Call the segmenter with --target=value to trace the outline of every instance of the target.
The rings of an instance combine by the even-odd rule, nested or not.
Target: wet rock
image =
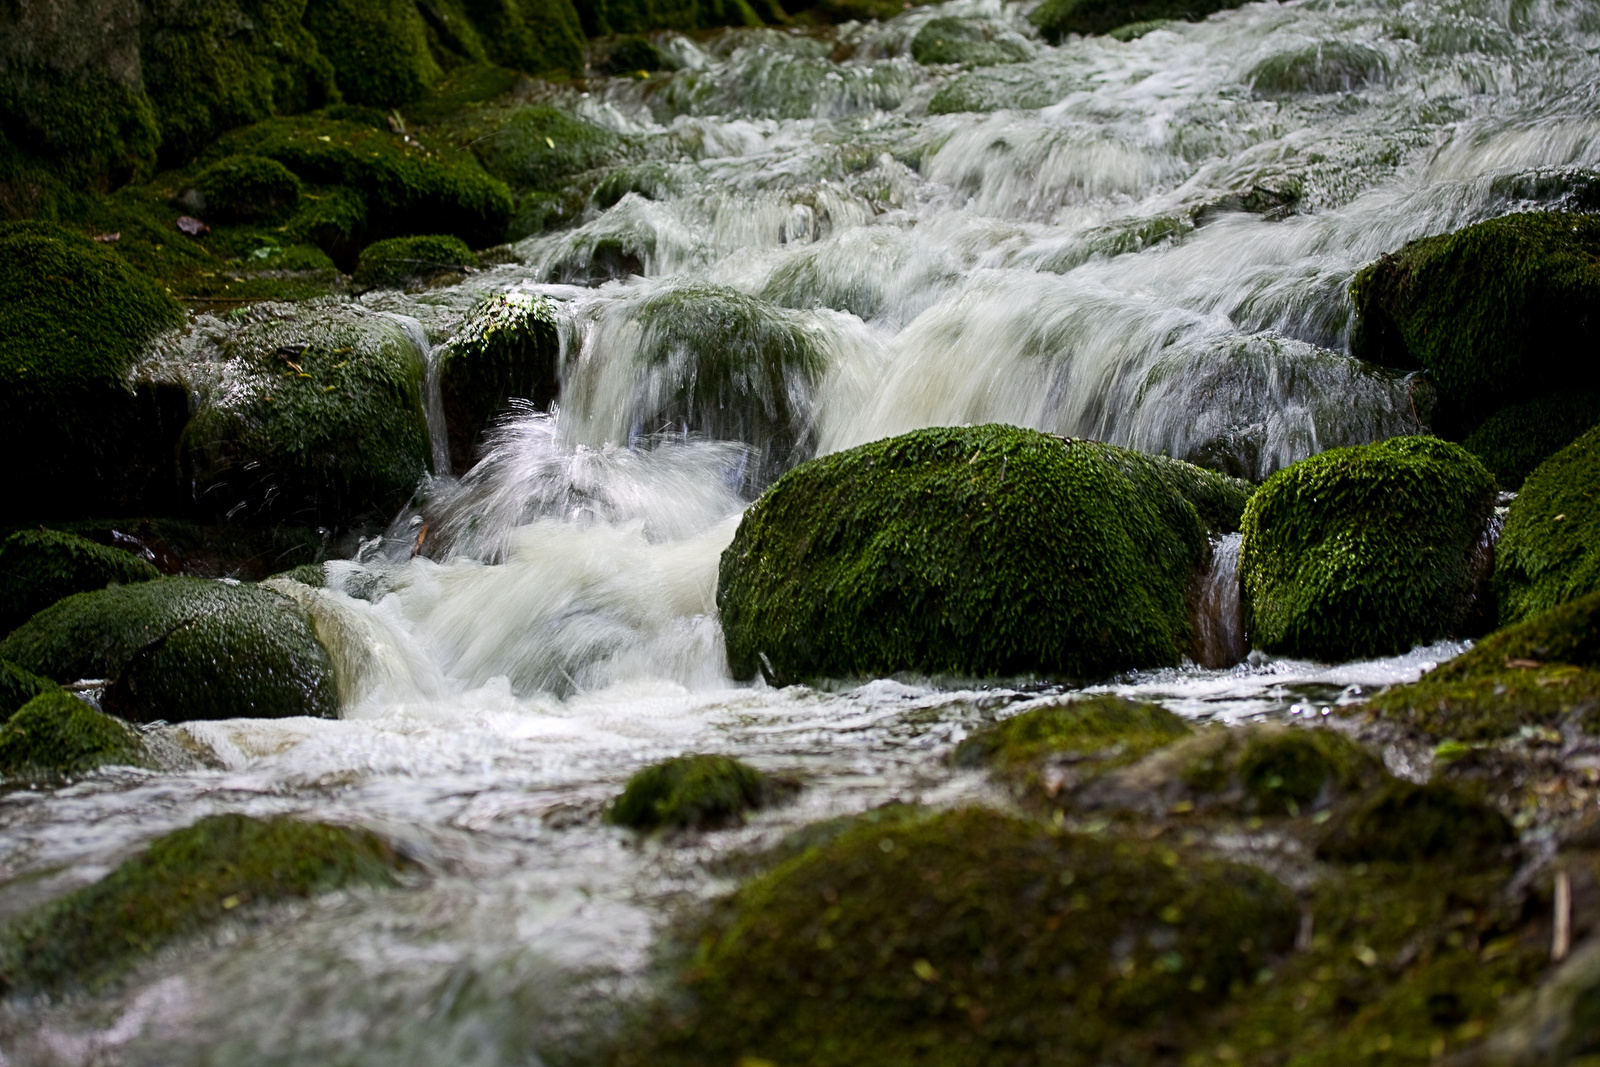
[[[1015,35],[998,32],[995,27],[980,20],[946,17],[932,20],[922,27],[912,40],[911,55],[920,64],[965,64],[973,66],[988,66],[1022,61],[1031,57],[1032,51],[1025,40]]]
[[[464,474],[480,457],[480,441],[495,419],[511,410],[512,399],[524,400],[541,409],[549,406],[559,394],[560,346],[554,303],[549,299],[518,291],[489,296],[472,309],[437,358],[440,387],[455,474]]]
[[[1465,787],[1442,781],[1424,785],[1394,780],[1362,798],[1355,807],[1335,818],[1318,849],[1319,857],[1338,863],[1388,862],[1402,865],[1443,860],[1463,867],[1500,865],[1516,841],[1516,834],[1507,819]]]
[[[243,906],[251,910],[280,901],[309,897],[346,886],[394,886],[400,862],[391,846],[369,831],[279,817],[261,819],[231,814],[206,817],[189,827],[155,839],[144,852],[121,864],[105,877],[27,915],[12,928],[0,949],[0,979],[14,991],[55,990],[75,986],[97,988],[170,942],[195,935]]]
[[[392,238],[376,242],[362,251],[353,275],[354,284],[364,288],[406,288],[429,285],[436,281],[459,281],[468,269],[477,267],[479,261],[463,241],[447,235],[427,235]]]
[[[1127,25],[1164,20],[1198,21],[1217,11],[1240,6],[1232,0],[1047,0],[1028,16],[1051,44],[1059,44],[1067,34],[1105,34]]]
[[[1329,450],[1278,472],[1254,494],[1243,518],[1240,566],[1246,603],[1246,627],[1256,648],[1317,659],[1340,660],[1400,653],[1418,644],[1461,632],[1477,593],[1469,563],[1494,504],[1494,480],[1476,459],[1460,447],[1432,438],[1403,436],[1373,445]]]
[[[36,615],[0,644],[0,656],[29,671],[63,682],[86,678],[115,679],[101,701],[106,710],[131,722],[184,721],[241,717],[337,716],[338,705],[331,659],[315,635],[310,617],[290,599],[253,585],[188,578],[165,578],[71,596]]]
[[[195,191],[201,198],[195,209],[204,212],[223,222],[269,221],[282,218],[297,205],[301,191],[301,180],[279,161],[259,156],[241,155],[227,157],[208,166],[196,179]]]
[[[128,584],[160,578],[161,572],[151,564],[128,551],[104,546],[75,534],[41,529],[18,531],[0,542],[0,632],[9,632],[38,611],[71,594],[104,588],[110,584]]]
[[[24,669],[6,660],[0,659],[0,723],[8,720],[13,713],[37,696],[57,688],[56,683]]]
[[[713,755],[685,755],[646,768],[631,777],[623,793],[617,797],[606,813],[607,822],[637,830],[678,829],[710,829],[742,822],[745,812],[769,805],[794,790],[792,784],[778,781],[735,759]]]
[[[590,65],[592,69],[600,73],[623,76],[674,68],[675,64],[646,36],[639,34],[623,34],[596,47],[596,55]]]
[[[1479,456],[1503,490],[1518,491],[1529,474],[1547,458],[1573,442],[1587,430],[1600,424],[1600,391],[1580,391],[1558,394],[1505,408],[1493,415],[1463,440],[1463,447]]]
[[[428,46],[428,29],[418,5],[408,0],[308,0],[303,21],[322,46],[331,63],[340,92],[348,103],[389,107],[417,100],[442,78],[443,71]]]
[[[791,471],[747,511],[731,547],[723,554],[717,595],[731,668],[738,678],[761,671],[772,680],[888,674],[900,670],[984,676],[1028,674],[1086,678],[1134,667],[1176,664],[1191,641],[1185,593],[1207,556],[1209,531],[1231,529],[1249,492],[1248,485],[1189,465],[1097,443],[1066,439],[1000,425],[919,431],[814,460]]]
[[[106,765],[150,766],[151,761],[143,741],[134,730],[64,690],[52,689],[39,694],[13,714],[0,728],[0,779],[14,784],[20,782],[51,783],[76,776]]]
[[[1375,82],[1381,83],[1388,75],[1388,58],[1382,51],[1357,41],[1329,40],[1308,42],[1263,58],[1252,67],[1246,79],[1257,95],[1269,98],[1305,94],[1322,94],[1353,91]]]
[[[1595,494],[1600,484],[1600,426],[1596,426],[1545,461],[1529,475],[1507,515],[1504,530],[1496,549],[1494,578],[1502,625],[1520,621],[1537,613],[1600,590],[1600,503]]]
[[[567,178],[596,167],[609,158],[618,142],[616,134],[547,105],[522,107],[513,112],[506,122],[479,140],[473,149],[488,172],[516,187],[551,191],[559,189]]]
[[[1446,437],[1460,437],[1473,431],[1497,410],[1552,394],[1600,390],[1600,368],[1583,354],[1594,349],[1600,312],[1600,218],[1590,215],[1534,212],[1511,215],[1412,243],[1362,269],[1351,289],[1358,317],[1351,341],[1352,355],[1384,365],[1427,368],[1439,386],[1440,402],[1434,427]]]

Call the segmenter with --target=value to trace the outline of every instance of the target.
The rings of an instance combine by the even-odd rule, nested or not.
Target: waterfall
[[[1212,542],[1209,566],[1199,580],[1194,613],[1195,661],[1204,667],[1217,668],[1231,667],[1244,659],[1248,649],[1242,614],[1239,560],[1242,535],[1234,532]]]

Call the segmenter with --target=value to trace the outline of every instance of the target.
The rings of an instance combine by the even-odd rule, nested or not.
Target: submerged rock
[[[1549,458],[1530,474],[1509,510],[1495,556],[1495,583],[1502,624],[1514,623],[1550,608],[1600,590],[1600,473],[1600,425]]]
[[[487,297],[474,307],[436,358],[454,473],[463,475],[479,457],[482,436],[496,418],[511,410],[512,399],[521,399],[545,409],[559,394],[560,343],[553,301],[519,290]]]
[[[367,288],[404,288],[429,282],[437,276],[456,281],[469,268],[478,267],[478,259],[462,240],[448,235],[425,235],[390,238],[373,243],[362,251],[353,274],[353,281],[359,286]]]
[[[923,64],[946,64],[959,63],[974,66],[988,66],[1022,61],[1031,57],[1032,52],[1025,40],[1013,34],[997,33],[995,27],[980,20],[949,17],[933,19],[922,27],[912,40],[911,53],[916,61]]]
[[[747,511],[721,563],[717,597],[734,676],[748,678],[759,670],[774,680],[916,671],[986,676],[1031,673],[1084,679],[1128,668],[1176,664],[1192,641],[1185,603],[1189,584],[1205,563],[1210,531],[1234,529],[1249,485],[1187,464],[1098,443],[1063,439],[1003,425],[922,430],[814,460],[786,474]]]
[[[0,980],[17,991],[54,990],[73,985],[99,987],[139,960],[173,941],[196,934],[241,906],[260,906],[353,885],[393,886],[400,861],[387,843],[369,831],[279,817],[260,819],[233,814],[205,817],[190,827],[156,838],[145,852],[124,862],[106,877],[37,910],[13,926],[0,950]]]
[[[97,710],[65,690],[51,688],[24,704],[0,728],[0,780],[48,783],[78,775],[106,765],[149,766],[151,759],[140,736],[125,724]]]
[[[36,613],[70,594],[104,588],[110,584],[129,584],[161,578],[161,572],[149,562],[122,549],[107,547],[77,534],[41,529],[18,531],[0,542],[0,633],[7,633]]]
[[[1395,654],[1421,643],[1460,633],[1475,603],[1476,587],[1471,561],[1494,503],[1494,481],[1476,458],[1458,446],[1426,437],[1404,437],[1366,446],[1328,450],[1276,473],[1254,494],[1243,516],[1240,567],[1246,603],[1246,624],[1256,648],[1326,661]]]
[[[708,829],[740,822],[747,811],[766,806],[788,791],[784,785],[740,761],[724,756],[695,754],[677,757],[643,769],[630,778],[623,793],[616,798],[606,815],[607,821],[638,830],[673,829]]]
[[[27,670],[62,682],[85,678],[115,679],[102,700],[106,710],[132,722],[205,720],[240,717],[337,716],[338,706],[331,658],[314,634],[310,617],[290,599],[256,586],[189,578],[164,579],[74,595],[39,613],[0,644],[0,656]]]

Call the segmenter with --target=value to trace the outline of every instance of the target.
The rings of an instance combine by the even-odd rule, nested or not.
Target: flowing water
[[[156,835],[213,812],[293,813],[372,826],[418,862],[403,891],[342,893],[233,923],[155,959],[116,990],[54,1004],[13,999],[0,1006],[0,1062],[8,1064],[556,1064],[582,1057],[648,984],[650,949],[673,916],[733,883],[736,853],[774,842],[799,824],[896,800],[937,804],[990,796],[982,776],[950,769],[941,757],[977,724],[1065,693],[899,679],[777,690],[728,678],[713,604],[718,556],[753,493],[797,460],[920,426],[1000,420],[1192,459],[1255,478],[1324,448],[1418,430],[1428,415],[1423,384],[1348,358],[1349,281],[1360,265],[1413,239],[1513,211],[1584,202],[1593,192],[1580,168],[1600,166],[1600,6],[1553,0],[1265,2],[1122,42],[1105,37],[1046,47],[1025,23],[1026,5],[958,0],[828,36],[762,30],[670,42],[675,74],[557,93],[560,103],[627,136],[632,156],[603,177],[580,226],[522,241],[511,261],[450,289],[362,298],[399,321],[424,356],[483,294],[522,288],[554,300],[563,337],[560,410],[522,410],[496,430],[481,464],[459,481],[441,479],[355,558],[329,565],[329,590],[283,585],[313,612],[341,667],[341,720],[230,721],[165,728],[201,756],[189,772],[110,771],[56,792],[0,794],[0,918],[92,880]],[[1318,714],[1460,651],[1445,643],[1380,662],[1322,665],[1260,657],[1127,676],[1100,689],[1145,695],[1196,719]],[[639,766],[684,751],[723,751],[807,782],[798,800],[729,832],[643,843],[598,821],[604,804]],[[978,19],[1011,62],[967,69],[916,65],[909,44],[933,17]],[[1221,543],[1206,592],[1213,663],[1240,655],[1234,545]],[[435,468],[447,470],[448,439],[435,432]],[[195,336],[225,337],[228,324],[211,320]]]

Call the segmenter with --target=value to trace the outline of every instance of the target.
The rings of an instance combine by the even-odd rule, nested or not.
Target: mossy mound
[[[646,36],[639,34],[622,34],[597,46],[591,68],[601,73],[613,75],[631,75],[669,69],[673,66],[666,55]]]
[[[1488,419],[1462,441],[1463,446],[1479,456],[1503,490],[1517,491],[1529,474],[1547,458],[1573,442],[1587,430],[1600,424],[1600,392],[1578,391],[1553,395],[1503,409]]]
[[[368,831],[278,817],[262,819],[233,814],[206,817],[190,827],[156,838],[145,852],[126,861],[100,881],[73,892],[22,920],[9,934],[0,959],[0,975],[16,990],[49,990],[72,985],[99,986],[163,945],[196,934],[238,907],[306,897],[351,885],[393,886],[400,863],[390,845]]]
[[[1046,0],[1029,17],[1051,44],[1059,44],[1068,33],[1089,35],[1103,34],[1129,24],[1165,20],[1198,21],[1217,11],[1240,6],[1235,0]]]
[[[1335,819],[1316,852],[1322,858],[1341,863],[1381,862],[1407,864],[1444,861],[1464,868],[1501,866],[1517,836],[1507,819],[1465,788],[1445,781],[1422,785],[1394,780],[1362,798],[1353,808]]]
[[[6,660],[0,659],[0,723],[8,720],[13,713],[36,697],[58,688],[56,683],[24,669]]]
[[[1331,40],[1309,42],[1262,59],[1250,70],[1246,80],[1257,94],[1266,97],[1278,97],[1299,94],[1321,94],[1352,91],[1385,78],[1388,71],[1387,56],[1377,49],[1359,42]]]
[[[353,275],[356,285],[366,288],[405,288],[441,276],[457,279],[466,269],[478,266],[478,259],[461,239],[446,235],[425,235],[391,238],[374,243],[362,251]]]
[[[1033,674],[1093,678],[1131,667],[1176,664],[1192,640],[1184,602],[1189,581],[1206,559],[1209,532],[1233,528],[1249,490],[1246,484],[1190,465],[1093,442],[1068,440],[1004,425],[921,430],[811,461],[787,473],[746,512],[733,542],[722,557],[717,596],[732,671],[741,679],[761,670],[773,679],[884,674],[905,671],[983,676]]]
[[[503,67],[530,73],[579,76],[583,73],[585,40],[577,11],[570,0],[474,0],[461,6],[478,31],[487,57]]]
[[[1438,385],[1440,402],[1432,423],[1439,432],[1454,437],[1470,433],[1497,410],[1553,394],[1600,390],[1600,366],[1586,355],[1597,343],[1600,318],[1600,216],[1558,213],[1524,213],[1488,221],[1449,234],[1420,240],[1363,268],[1350,288],[1359,320],[1350,345],[1355,356],[1381,365],[1426,368]]]
[[[336,716],[338,709],[331,659],[314,634],[310,617],[291,600],[256,586],[190,578],[165,578],[71,596],[38,614],[0,643],[0,655],[28,671],[64,682],[87,677],[116,679],[102,700],[106,710],[132,722],[220,719],[239,717]]]
[[[196,178],[195,187],[201,195],[207,215],[224,223],[274,219],[291,211],[297,205],[301,191],[301,180],[279,161],[259,156],[240,155],[227,157],[208,166]]]
[[[554,302],[521,290],[488,296],[471,310],[436,360],[455,474],[462,474],[479,458],[482,436],[496,418],[509,411],[512,399],[523,399],[542,409],[555,400],[559,392],[560,346]]]
[[[444,74],[429,48],[428,29],[418,5],[410,0],[307,0],[304,21],[329,56],[340,91],[348,103],[389,107],[420,99]]]
[[[128,584],[160,578],[161,572],[148,562],[124,550],[107,547],[75,534],[41,529],[14,533],[0,543],[0,633],[7,633],[39,611],[71,594],[104,588],[109,584]]]
[[[961,809],[913,822],[866,823],[780,866],[741,888],[704,937],[684,979],[696,1002],[692,1012],[654,1029],[636,1062],[660,1064],[734,1062],[741,1057],[816,1065],[972,1065],[1019,1062],[1139,1062],[1137,1050],[1157,1032],[1165,1046],[1292,943],[1299,917],[1292,893],[1259,871],[1200,857],[1180,856],[1163,845],[1053,833],[1037,824],[980,809]]]
[[[1476,590],[1470,562],[1494,503],[1494,481],[1478,460],[1460,447],[1433,438],[1406,437],[1365,446],[1329,450],[1275,473],[1252,497],[1243,517],[1240,569],[1246,603],[1246,627],[1256,648],[1329,661],[1393,654],[1460,631],[1472,609]]]
[[[740,822],[745,812],[767,805],[784,792],[778,783],[743,762],[724,756],[694,754],[678,757],[648,767],[634,774],[606,813],[607,822],[639,830],[672,829],[709,829]]]
[[[126,725],[100,712],[65,690],[55,689],[39,694],[9,717],[0,728],[0,780],[50,782],[78,775],[106,765],[148,766],[150,758],[140,737]]]
[[[363,522],[385,523],[408,500],[428,468],[430,449],[422,403],[425,357],[398,321],[356,306],[295,307],[262,304],[221,346],[220,357],[231,369],[227,382],[194,381],[201,402],[182,435],[182,456],[200,508],[233,521],[296,521],[335,526]]]
[[[162,443],[127,381],[127,374],[145,344],[157,333],[182,323],[183,315],[173,299],[102,245],[47,223],[0,223],[0,442],[7,454],[26,459],[16,464],[7,485],[6,512],[39,515],[62,514],[120,496],[162,462]]]
[[[1600,426],[1595,427],[1541,464],[1527,479],[1510,509],[1496,550],[1494,579],[1502,625],[1523,621],[1540,612],[1600,590]]]
[[[977,20],[947,17],[932,20],[922,27],[912,40],[911,55],[920,64],[942,64],[959,63],[974,66],[986,66],[1023,61],[1030,58],[1031,53],[1022,39],[997,35],[992,26]]]
[[[1568,664],[1600,671],[1600,591],[1575,599],[1500,630],[1479,642],[1470,650],[1440,666],[1425,677],[1452,680],[1483,677],[1519,664],[1523,669],[1550,664]]]
[[[619,34],[643,34],[662,29],[689,31],[729,26],[761,26],[764,20],[779,24],[787,19],[782,8],[768,0],[576,0],[575,5],[584,33],[591,37]]]
[[[533,105],[516,109],[506,121],[476,143],[473,149],[487,172],[519,189],[557,190],[572,176],[601,165],[610,157],[619,140],[618,135],[548,105]]]

